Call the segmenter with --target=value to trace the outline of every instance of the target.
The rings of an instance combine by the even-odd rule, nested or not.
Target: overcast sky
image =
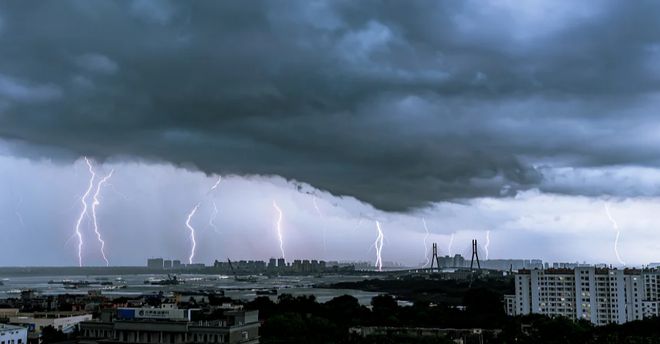
[[[423,218],[430,232],[425,243],[438,242],[442,254],[447,254],[453,234],[452,253],[465,253],[473,237],[478,239],[490,258],[539,258],[555,261],[583,261],[635,265],[659,260],[660,160],[660,3],[653,1],[322,1],[250,2],[249,6],[239,1],[66,1],[2,1],[0,7],[0,230],[7,243],[0,252],[0,265],[78,265],[78,239],[74,227],[83,206],[80,202],[90,178],[82,156],[91,158],[100,177],[114,169],[114,175],[101,189],[98,220],[110,264],[139,265],[148,257],[163,256],[188,260],[192,243],[185,223],[190,210],[201,202],[190,223],[197,229],[196,262],[227,258],[262,259],[280,255],[274,201],[283,209],[283,241],[287,258],[375,260],[376,219],[385,233],[383,260],[418,265],[425,261]],[[104,265],[89,215],[81,223],[84,265]],[[225,178],[217,189],[209,193],[219,174]]]

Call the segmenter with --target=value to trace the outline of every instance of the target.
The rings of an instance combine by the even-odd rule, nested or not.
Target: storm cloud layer
[[[13,154],[67,159],[83,155],[164,161],[209,173],[277,175],[303,182],[339,195],[354,196],[384,210],[400,211],[448,199],[509,195],[530,188],[559,193],[630,195],[636,188],[612,186],[606,177],[592,180],[588,176],[658,168],[660,139],[657,115],[660,74],[660,3],[649,1],[626,2],[458,1],[350,1],[222,2],[110,1],[2,1],[0,9],[0,137],[12,142]],[[654,196],[655,190],[642,189],[640,193]],[[591,180],[587,190],[580,178]]]

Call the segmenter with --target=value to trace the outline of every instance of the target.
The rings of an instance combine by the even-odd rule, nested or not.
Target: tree
[[[61,331],[57,330],[52,326],[47,326],[42,329],[41,336],[41,338],[44,344],[54,343],[62,341],[67,339],[67,336]]]

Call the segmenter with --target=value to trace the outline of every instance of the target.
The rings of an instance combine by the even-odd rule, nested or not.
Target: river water
[[[250,301],[257,297],[257,290],[266,290],[277,289],[277,294],[308,295],[314,295],[319,302],[326,302],[335,297],[347,294],[356,297],[361,304],[368,305],[376,293],[346,289],[335,289],[315,288],[316,285],[351,281],[359,281],[370,277],[367,276],[283,276],[274,277],[256,276],[254,281],[237,281],[233,278],[223,275],[207,275],[181,274],[176,277],[184,283],[177,285],[158,285],[144,284],[149,280],[164,280],[168,275],[158,274],[144,274],[146,275],[62,276],[5,276],[1,280],[4,285],[0,285],[0,299],[20,297],[20,290],[30,289],[40,294],[47,295],[70,294],[85,294],[93,290],[100,290],[102,294],[109,297],[134,296],[156,294],[163,291],[166,295],[176,291],[223,291],[227,297],[238,300]],[[86,286],[80,286],[74,289],[66,288],[61,284],[53,284],[48,281],[64,281],[85,281],[91,284]],[[268,295],[274,301],[278,295]],[[102,282],[108,284],[113,285],[101,285]]]

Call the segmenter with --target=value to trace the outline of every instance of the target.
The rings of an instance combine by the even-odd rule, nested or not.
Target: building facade
[[[29,327],[34,332],[38,334],[46,327],[50,326],[57,330],[67,333],[72,331],[77,327],[80,322],[90,320],[93,318],[92,314],[81,312],[37,312],[35,313],[20,313],[16,316],[12,316],[8,319],[11,324],[22,325]]]
[[[89,321],[81,324],[80,334],[85,343],[172,343],[176,344],[193,343],[220,343],[243,344],[259,344],[259,328],[258,311],[246,311],[239,309],[231,309],[224,312],[222,318],[209,320],[191,320],[191,314],[197,310],[191,309],[153,308],[125,308],[118,310],[116,316],[96,321]]]
[[[162,270],[164,267],[164,259],[162,258],[152,258],[147,260],[147,267],[150,269],[158,270]]]
[[[23,344],[27,343],[27,328],[20,326],[11,325],[5,324],[0,324],[0,344]]]
[[[515,295],[505,296],[505,307],[508,315],[542,314],[553,317],[561,316],[576,320],[583,319],[599,325],[614,323],[619,324],[658,315],[658,293],[659,271],[645,271],[628,269],[624,270],[589,267],[579,267],[572,269],[522,270],[515,277]]]

